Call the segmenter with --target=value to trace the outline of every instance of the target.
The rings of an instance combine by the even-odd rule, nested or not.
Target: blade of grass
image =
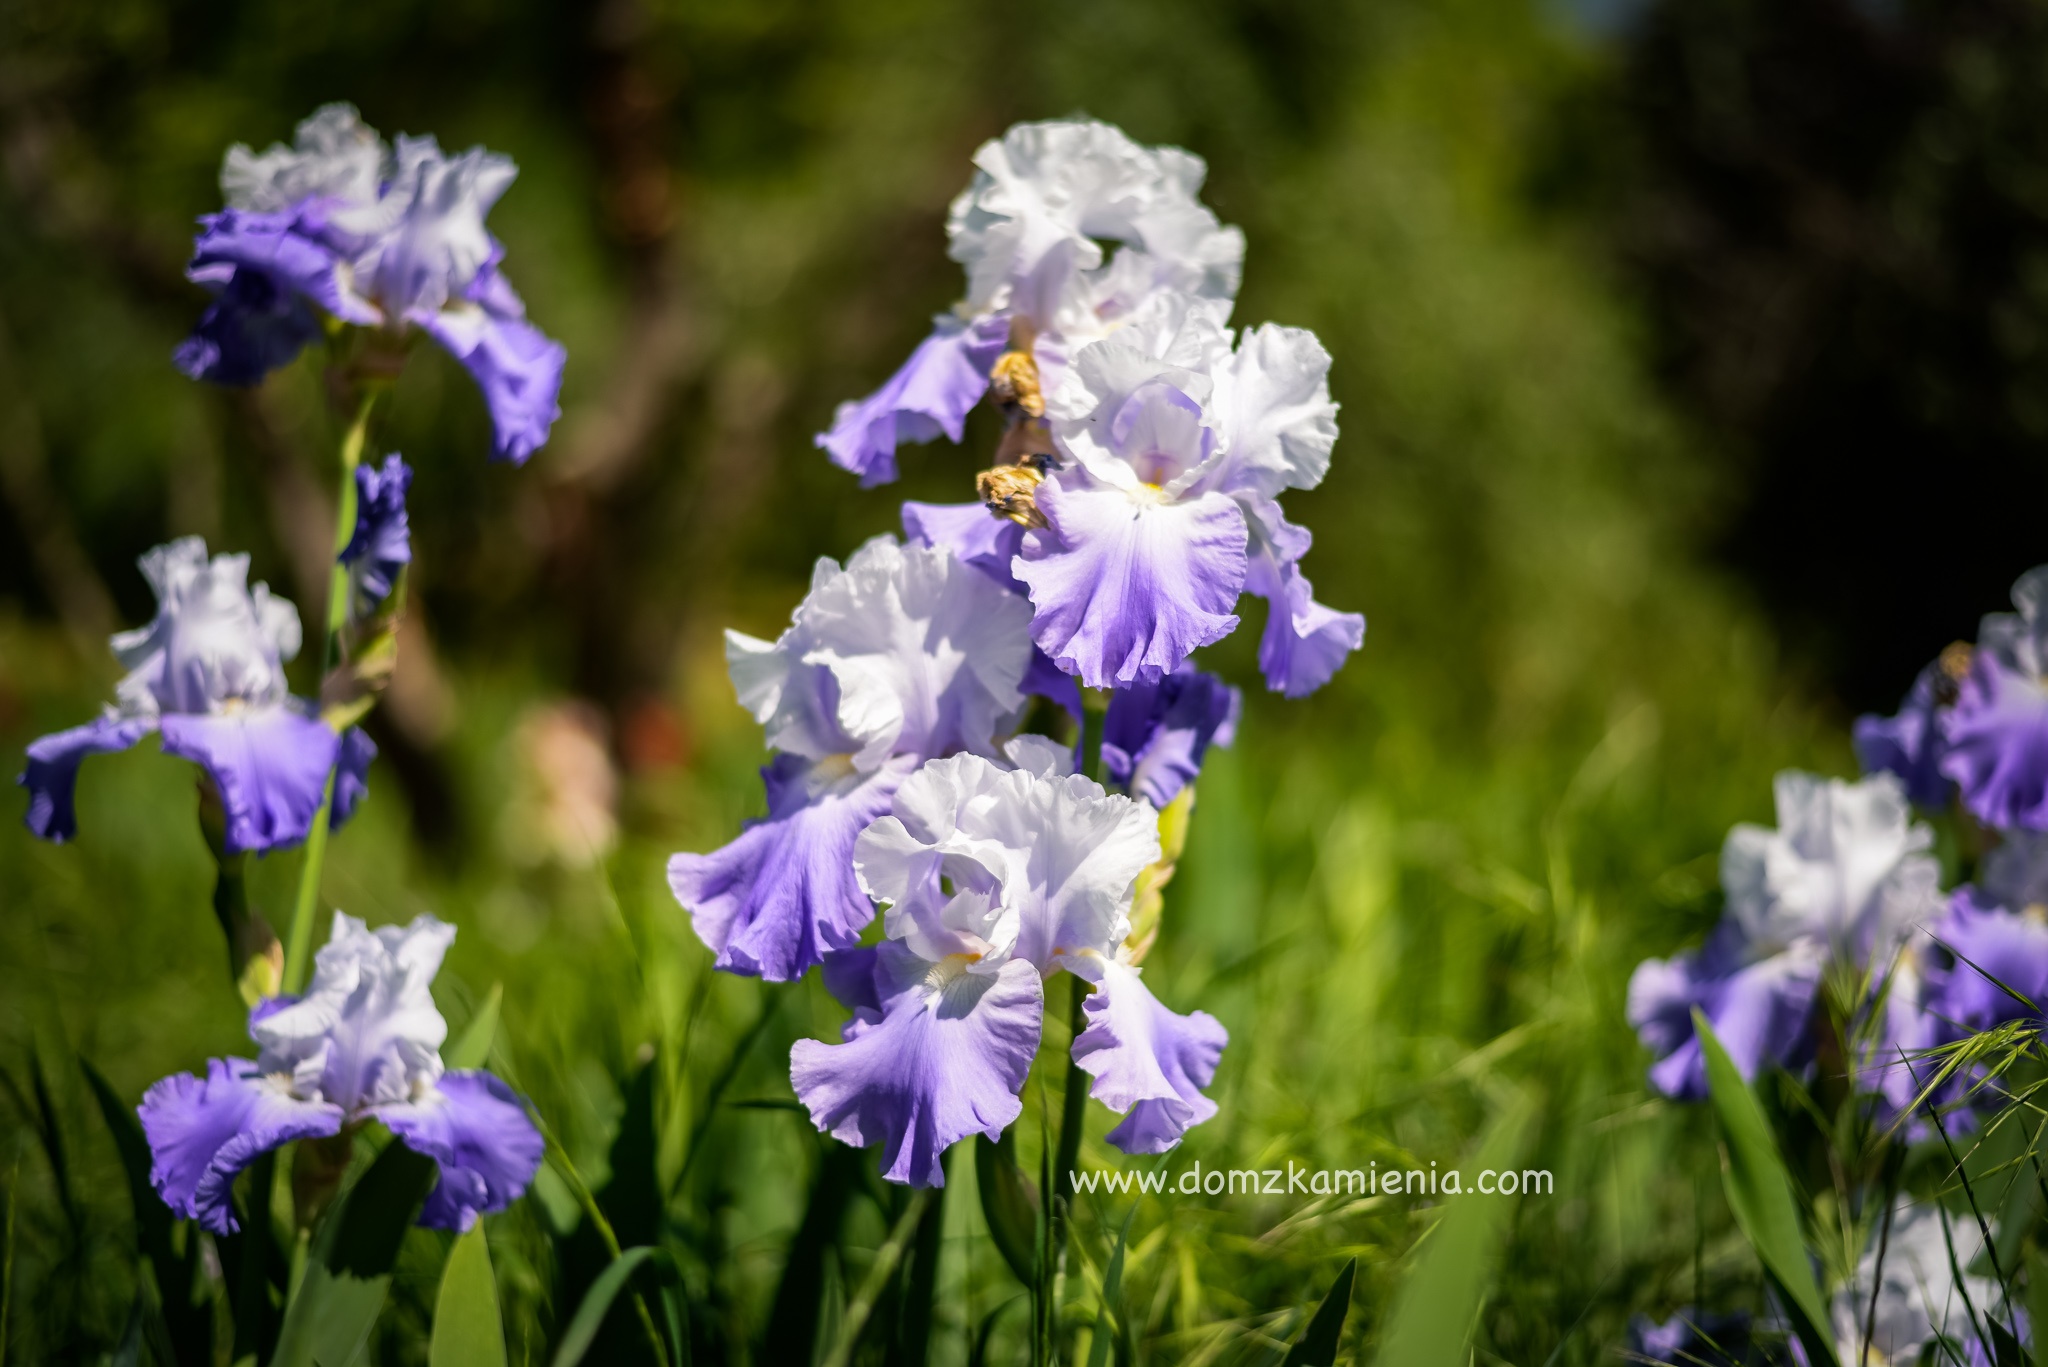
[[[1694,1009],[1694,1024],[1705,1056],[1711,1101],[1723,1139],[1723,1180],[1731,1210],[1785,1304],[1813,1367],[1834,1367],[1836,1360],[1827,1314],[1807,1254],[1791,1181],[1758,1101],[1702,1013]]]
[[[503,983],[494,983],[484,1000],[472,1016],[460,1039],[443,1054],[445,1066],[452,1070],[481,1069],[487,1061],[496,1035],[503,995]]]
[[[663,1250],[644,1246],[626,1250],[595,1280],[579,1305],[557,1348],[550,1367],[575,1367],[589,1350],[619,1293],[643,1267],[650,1267],[662,1275],[672,1277],[677,1275],[673,1259]],[[664,1362],[667,1354],[657,1337],[655,1344]]]
[[[941,1153],[942,1183],[932,1190],[929,1207],[918,1226],[902,1300],[902,1318],[898,1327],[896,1351],[891,1360],[906,1367],[923,1367],[929,1354],[934,1302],[941,1256],[946,1186],[942,1178],[950,1175],[953,1149]]]
[[[877,1300],[899,1263],[931,1203],[932,1189],[924,1188],[912,1193],[882,1246],[878,1249],[859,1290],[848,1304],[835,1341],[821,1361],[820,1367],[847,1367]]]
[[[1357,1261],[1355,1257],[1347,1262],[1320,1303],[1300,1337],[1287,1353],[1281,1367],[1332,1367],[1341,1342],[1342,1330],[1347,1317],[1355,1279]],[[1383,1353],[1382,1361],[1390,1360]]]
[[[827,1252],[836,1242],[842,1218],[859,1180],[860,1151],[829,1140],[825,1145],[805,1211],[785,1259],[765,1333],[759,1361],[766,1363],[810,1363],[815,1354],[825,1289]]]
[[[1124,1218],[1104,1273],[1100,1307],[1090,1348],[1089,1367],[1107,1367],[1113,1338],[1121,1334],[1125,1320],[1120,1309],[1121,1281],[1128,1233],[1138,1205],[1134,1199]]]
[[[429,1367],[505,1367],[508,1359],[498,1297],[483,1222],[479,1219],[468,1231],[456,1239],[445,1265],[436,1298],[429,1352]]]

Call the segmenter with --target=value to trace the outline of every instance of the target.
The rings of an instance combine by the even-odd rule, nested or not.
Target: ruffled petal
[[[1292,562],[1281,568],[1279,594],[1272,598],[1259,650],[1259,663],[1269,688],[1293,699],[1309,695],[1328,682],[1350,654],[1362,646],[1367,620],[1359,613],[1337,611],[1313,600],[1311,583]]]
[[[1925,969],[1927,1007],[1931,1013],[1971,1033],[1987,1031],[2006,1022],[2041,1016],[2048,1008],[2048,924],[1991,904],[1968,884],[1956,891],[1949,914],[1930,931],[1937,947]]]
[[[330,829],[337,829],[349,819],[367,794],[367,779],[369,767],[379,751],[375,743],[360,726],[350,728],[341,736],[335,771],[334,792],[330,813]]]
[[[1012,572],[1012,563],[1021,549],[1024,528],[1016,522],[993,515],[983,503],[939,504],[906,501],[899,512],[906,539],[921,545],[949,549],[962,562],[976,568],[1013,592],[1024,594],[1027,590]]]
[[[322,331],[317,316],[300,295],[283,286],[275,276],[254,267],[236,267],[214,301],[202,314],[192,333],[173,352],[174,365],[189,378],[227,386],[255,385],[272,371],[291,362]]]
[[[1109,1142],[1129,1154],[1159,1154],[1178,1144],[1188,1128],[1214,1116],[1218,1107],[1200,1091],[1211,1082],[1229,1033],[1211,1015],[1198,1011],[1183,1016],[1165,1008],[1144,984],[1139,969],[1092,954],[1067,961],[1075,972],[1096,982],[1095,990],[1084,999],[1087,1028],[1073,1041],[1073,1063],[1094,1079],[1089,1095],[1126,1119],[1107,1135]]]
[[[1727,923],[1698,955],[1666,961],[1650,960],[1638,967],[1629,984],[1627,1019],[1660,1060],[1650,1069],[1650,1080],[1663,1094],[1677,1099],[1700,1100],[1707,1096],[1704,1056],[1690,1017],[1694,1006],[1703,1011],[1743,1076],[1750,1080],[1763,1065],[1796,1066],[1809,1058],[1813,1046],[1812,1011],[1823,964],[1823,953],[1808,943],[1746,965],[1736,959],[1740,946],[1732,924]]]
[[[1953,708],[1940,719],[1947,751],[1938,764],[1942,773],[1957,783],[1965,806],[1981,821],[1990,826],[2048,830],[2048,687],[2006,665],[1991,651],[1979,649]]]
[[[1911,801],[1926,808],[1946,807],[1952,785],[1940,768],[1946,749],[1939,721],[1941,707],[1937,688],[1943,679],[1939,662],[1924,667],[1893,716],[1867,714],[1856,718],[1853,730],[1855,750],[1864,773],[1889,772],[1901,778]]]
[[[301,842],[309,832],[340,749],[340,738],[323,722],[288,705],[217,715],[165,714],[160,721],[164,751],[204,766],[218,790],[227,819],[226,845],[229,852],[264,851]]]
[[[154,720],[104,717],[87,724],[42,737],[27,747],[25,768],[16,781],[30,792],[25,824],[37,836],[60,844],[76,836],[74,796],[78,768],[87,755],[126,750],[155,727]]]
[[[782,755],[761,771],[768,795],[768,817],[750,824],[737,839],[710,854],[674,854],[668,866],[669,885],[722,970],[778,981],[793,981],[833,951],[852,948],[875,912],[855,877],[851,855],[860,830],[889,810],[892,797],[917,762],[904,756],[867,775],[852,771],[842,759],[813,763],[798,755]]]
[[[1172,503],[1145,501],[1077,467],[1060,473],[1038,486],[1037,504],[1050,526],[1027,533],[1013,571],[1027,586],[1035,612],[1031,635],[1060,668],[1095,688],[1156,679],[1178,666],[1193,650],[1228,636],[1239,620],[1232,610],[1245,580],[1245,518],[1235,501],[1214,493]]]
[[[901,442],[926,442],[942,434],[955,444],[961,440],[966,416],[988,387],[990,369],[1004,348],[1008,334],[1008,318],[995,314],[967,323],[947,314],[937,318],[933,331],[879,389],[863,399],[840,404],[830,429],[814,438],[836,466],[858,475],[863,489],[895,481],[898,473],[894,452]]]
[[[166,1204],[182,1218],[193,1219],[218,1235],[239,1229],[232,1207],[232,1186],[235,1176],[259,1155],[292,1140],[332,1136],[340,1131],[344,1116],[339,1105],[296,1100],[279,1080],[258,1075],[252,1062],[236,1059],[212,1059],[204,1079],[184,1073],[161,1079],[146,1092],[138,1112],[152,1155],[151,1182]]]
[[[345,322],[372,326],[383,321],[382,315],[348,287],[348,265],[342,257],[316,238],[317,225],[303,220],[297,212],[258,212],[231,209],[201,218],[201,227],[187,271],[188,279],[225,287],[238,271],[255,271],[265,276],[279,295],[296,294]]]
[[[1138,683],[1113,693],[1103,725],[1101,755],[1109,775],[1161,810],[1197,775],[1209,744],[1229,745],[1241,707],[1241,693],[1215,677],[1186,664],[1156,683]]]
[[[339,555],[340,562],[351,570],[355,592],[353,600],[358,616],[371,612],[389,596],[399,573],[412,560],[406,497],[414,473],[399,455],[393,454],[381,465],[360,464],[354,473],[357,487],[356,520],[349,543]]]
[[[471,303],[414,316],[415,321],[469,371],[482,392],[494,429],[493,458],[521,465],[547,441],[561,410],[558,402],[567,350],[521,316],[511,316]]]
[[[486,1071],[460,1071],[445,1074],[420,1100],[381,1105],[372,1112],[410,1149],[436,1160],[440,1173],[417,1222],[425,1227],[464,1231],[480,1216],[502,1210],[523,1193],[537,1171],[544,1155],[544,1143],[518,1095],[504,1082]]]
[[[995,974],[968,973],[959,959],[933,965],[893,942],[881,947],[876,970],[885,988],[882,1018],[838,1046],[802,1039],[792,1049],[791,1080],[816,1127],[857,1148],[880,1144],[882,1176],[917,1186],[943,1186],[942,1152],[972,1132],[995,1138],[1021,1113],[1020,1091],[1039,1041],[1044,996],[1038,972],[1028,963],[1013,960]]]

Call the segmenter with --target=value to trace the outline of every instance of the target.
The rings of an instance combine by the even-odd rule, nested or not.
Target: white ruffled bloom
[[[1093,121],[1052,121],[1017,125],[976,151],[976,178],[953,202],[948,218],[949,254],[968,269],[967,311],[975,315],[1004,309],[1032,320],[1037,327],[1080,342],[1100,333],[1158,290],[1174,290],[1225,301],[1236,295],[1245,244],[1240,230],[1222,225],[1197,196],[1207,169],[1200,158],[1175,147],[1145,148],[1111,125]],[[1125,243],[1106,264],[1100,239]]]
[[[1972,1324],[1972,1308],[1979,1320],[1988,1315],[2010,1330],[2013,1322],[1996,1279],[1965,1273],[1959,1287],[1955,1268],[1968,1269],[1983,1251],[1983,1238],[1975,1219],[1967,1214],[1944,1216],[1940,1209],[1902,1197],[1896,1205],[1887,1237],[1874,1233],[1851,1284],[1837,1292],[1830,1311],[1843,1363],[1861,1363],[1867,1322],[1869,1326],[1869,1367],[1889,1367],[1919,1362],[1921,1350],[1938,1335],[1964,1346],[1979,1340],[1980,1330]],[[1965,1349],[1966,1361],[1980,1360]],[[1884,1244],[1880,1268],[1879,1244]]]
[[[994,756],[996,735],[1014,721],[1026,701],[1020,688],[1030,661],[1030,606],[942,548],[899,545],[886,535],[866,543],[842,567],[826,557],[817,561],[809,593],[793,614],[792,625],[773,643],[728,630],[727,657],[738,697],[764,727],[770,747],[816,760],[845,754],[859,771],[873,771],[892,755],[938,756],[957,750]]]
[[[370,204],[377,200],[387,151],[379,135],[362,121],[353,105],[327,104],[297,126],[293,147],[275,144],[259,155],[244,144],[234,144],[226,154],[219,179],[227,206],[257,212],[281,212],[313,197],[331,198],[347,204]]]
[[[152,549],[137,562],[158,598],[157,615],[149,625],[116,634],[111,641],[115,655],[129,672],[116,688],[118,714],[151,720],[164,713],[210,714],[242,707],[265,707],[283,702],[289,692],[282,665],[296,656],[303,638],[299,618],[291,602],[272,596],[266,584],[247,585],[249,558],[245,552],[208,557],[203,539],[189,536]]]
[[[371,932],[363,921],[337,911],[330,940],[317,952],[314,979],[303,997],[256,1020],[250,1030],[259,1047],[258,1069],[266,1075],[289,1074],[293,1093],[303,1099],[327,1101],[349,1109],[418,1099],[432,1088],[444,1071],[439,1052],[448,1031],[429,989],[456,929],[426,914],[404,927],[386,926]]]
[[[966,971],[993,975],[1014,959],[1028,962],[1042,974],[1053,972],[1062,958],[1089,953],[1113,957],[1128,933],[1136,876],[1161,856],[1156,815],[1147,804],[1109,793],[1086,777],[1006,769],[975,755],[960,755],[926,764],[897,790],[892,814],[869,825],[855,845],[854,865],[864,891],[884,905],[887,934],[934,964],[956,955],[971,958]]]
[[[1721,874],[1729,912],[1755,951],[1812,940],[1866,963],[1885,956],[1912,929],[1940,913],[1939,864],[1930,854],[1932,832],[1914,821],[1902,784],[1885,772],[1854,783],[1786,770],[1774,782],[1779,827],[1775,831],[1744,823],[1732,829],[1723,849]]]

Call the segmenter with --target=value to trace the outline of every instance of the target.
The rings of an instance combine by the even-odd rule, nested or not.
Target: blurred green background
[[[1456,1163],[1510,1097],[1540,1107],[1527,1165],[1554,1170],[1556,1193],[1515,1206],[1477,1327],[1478,1362],[1610,1362],[1630,1313],[1757,1300],[1756,1269],[1727,1220],[1701,1115],[1650,1099],[1621,998],[1632,965],[1695,939],[1717,912],[1716,850],[1731,821],[1769,818],[1770,774],[1790,764],[1848,773],[1847,716],[1891,701],[2040,554],[2048,355],[2048,8],[2015,0],[1686,0],[1567,6],[1525,0],[1241,0],[978,6],[949,0],[224,4],[3,0],[0,49],[0,755],[90,714],[116,675],[104,634],[150,612],[134,556],[174,534],[199,533],[305,606],[324,582],[334,454],[315,354],[249,393],[195,387],[168,360],[204,301],[180,268],[227,143],[269,144],[322,101],[352,100],[374,126],[506,151],[522,173],[491,219],[534,318],[570,349],[562,423],[527,469],[490,467],[481,401],[453,363],[421,347],[374,435],[414,463],[414,603],[367,806],[330,851],[326,896],[374,924],[432,910],[461,928],[438,993],[457,1028],[495,982],[505,987],[498,1057],[597,1184],[609,1177],[628,1080],[645,1066],[658,1139],[634,1217],[685,1257],[702,1360],[736,1359],[756,1344],[823,1145],[786,1101],[788,1043],[837,1028],[824,993],[718,977],[662,883],[668,853],[723,843],[758,806],[759,736],[724,684],[720,629],[775,635],[820,556],[893,528],[899,498],[965,499],[996,427],[907,453],[901,486],[863,493],[810,446],[836,404],[878,384],[960,290],[941,227],[975,146],[1015,120],[1084,111],[1209,159],[1208,201],[1250,239],[1237,320],[1311,326],[1331,350],[1343,432],[1327,484],[1290,500],[1321,600],[1369,615],[1365,649],[1314,699],[1288,704],[1256,687],[1253,622],[1204,661],[1248,689],[1236,750],[1213,757],[1150,977],[1166,1002],[1214,1012],[1230,1030],[1213,1121],[1192,1133],[1171,1167]],[[126,1190],[74,1060],[89,1056],[126,1096],[245,1040],[212,914],[189,768],[146,749],[85,767],[75,845],[0,831],[0,1161],[16,1222],[6,1339],[19,1362],[92,1362],[120,1336],[134,1289]],[[1403,1201],[1224,1197],[1141,1207],[1124,1276],[1144,1362],[1269,1362],[1348,1255],[1361,1263],[1345,1354],[1367,1360],[1431,1211]],[[540,1231],[577,1214],[545,1191],[490,1223],[517,1361],[538,1361],[565,1310]],[[987,1240],[965,1162],[947,1202],[936,1362],[965,1362],[973,1326],[1017,1289]],[[419,1363],[444,1239],[414,1234],[377,1360]],[[860,1198],[831,1242],[828,1281],[856,1276],[885,1229],[886,1203]],[[1033,1164],[1041,1081],[1056,1113],[1063,1029],[1052,1024],[1019,1135]],[[299,857],[258,865],[256,903],[282,923]],[[1083,1250],[1099,1269],[1122,1202],[1083,1209]]]

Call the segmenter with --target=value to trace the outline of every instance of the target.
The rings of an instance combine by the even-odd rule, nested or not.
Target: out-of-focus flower
[[[2048,830],[2048,676],[2048,570],[2048,565],[2029,570],[2014,585],[2011,598],[2018,612],[1987,615],[1981,622],[1977,644],[1953,706],[1939,719],[1945,751],[1939,762],[1940,771],[1958,785],[1964,805],[1985,825]]]
[[[608,733],[603,714],[587,702],[569,701],[535,705],[522,716],[514,732],[513,749],[518,767],[514,790],[506,810],[508,847],[526,861],[581,868],[600,863],[617,845],[618,776],[609,751]]]
[[[174,358],[189,376],[224,384],[250,384],[291,359],[319,332],[321,315],[401,339],[411,328],[427,333],[469,370],[481,389],[494,424],[496,457],[521,463],[544,443],[556,417],[565,351],[526,320],[523,303],[499,269],[504,249],[485,229],[484,218],[517,174],[510,159],[477,148],[449,157],[432,138],[399,137],[389,150],[349,105],[329,105],[301,124],[293,147],[274,146],[260,155],[239,144],[228,152],[220,178],[227,208],[204,218],[187,276],[215,291],[216,299]]]
[[[1222,225],[1197,197],[1206,169],[1201,159],[1177,148],[1144,148],[1116,128],[1091,120],[1020,124],[976,151],[974,180],[952,204],[947,227],[951,256],[967,268],[968,296],[877,392],[839,407],[831,429],[816,439],[837,465],[859,475],[865,488],[896,478],[895,448],[901,441],[960,440],[966,414],[988,389],[999,360],[1012,399],[1034,410],[1079,348],[1119,327],[1146,302],[1162,292],[1186,293],[1217,303],[1224,316],[1239,284],[1244,247],[1242,233]],[[1105,259],[1104,241],[1122,244]]]
[[[381,466],[359,465],[354,473],[357,490],[356,522],[349,544],[340,552],[340,561],[349,568],[352,583],[351,606],[357,617],[374,612],[390,595],[399,574],[412,560],[406,499],[413,473],[400,456],[392,453]]]
[[[129,674],[116,686],[116,700],[98,720],[32,742],[20,783],[29,789],[28,827],[39,836],[61,843],[77,834],[73,798],[78,768],[86,756],[129,748],[150,732],[159,733],[164,751],[202,765],[225,814],[225,852],[263,851],[304,840],[320,807],[329,771],[341,760],[332,824],[346,820],[365,790],[367,766],[376,749],[354,728],[343,738],[321,721],[311,704],[289,695],[283,667],[301,647],[301,628],[296,610],[261,583],[249,587],[247,554],[208,556],[203,540],[192,536],[152,549],[137,562],[159,600],[153,623],[112,637],[112,649]]]
[[[1110,777],[1157,808],[1164,809],[1196,776],[1209,745],[1230,746],[1242,705],[1241,693],[1215,677],[1186,664],[1157,683],[1133,685],[1113,693],[1103,724],[1101,751],[1103,764]]]
[[[1865,773],[1890,772],[1901,778],[1910,799],[1922,807],[1941,808],[1947,804],[1953,785],[1940,768],[1946,751],[1940,715],[1955,699],[1957,681],[1951,672],[1950,662],[1960,657],[1952,651],[1923,668],[1895,714],[1888,717],[1868,713],[1854,722],[1854,745]]]
[[[1939,1207],[1901,1197],[1893,1210],[1889,1230],[1874,1229],[1856,1274],[1835,1294],[1831,1308],[1832,1329],[1844,1364],[1862,1362],[1867,1326],[1870,1363],[1919,1362],[1921,1350],[1941,1337],[1960,1349],[1960,1360],[1943,1351],[1934,1360],[1963,1362],[1969,1367],[1991,1367],[1998,1359],[1992,1348],[1990,1321],[2025,1338],[2026,1317],[2006,1301],[1996,1279],[1956,1271],[1968,1268],[1982,1254],[1984,1239],[1974,1217],[1946,1215]]]
[[[878,947],[835,958],[827,982],[855,1011],[836,1045],[800,1040],[792,1052],[792,1082],[817,1127],[854,1146],[881,1145],[884,1177],[921,1186],[943,1183],[940,1154],[970,1132],[996,1137],[1021,1113],[1018,1096],[1040,1037],[1046,977],[1066,968],[1094,985],[1085,1003],[1087,1027],[1073,1042],[1074,1062],[1094,1079],[1089,1093],[1126,1118],[1108,1138],[1129,1153],[1161,1153],[1217,1109],[1200,1091],[1212,1080],[1227,1033],[1207,1014],[1178,1015],[1157,1002],[1124,952],[1135,880],[1161,854],[1154,810],[1068,772],[1061,747],[1012,745],[1013,769],[969,753],[929,762],[900,785],[889,813],[860,833],[853,858],[863,891],[884,905],[887,939]]]
[[[249,1026],[259,1057],[210,1059],[205,1077],[179,1073],[156,1083],[138,1110],[153,1156],[151,1180],[170,1209],[221,1235],[239,1228],[230,1197],[236,1174],[260,1155],[285,1143],[346,1135],[375,1118],[413,1150],[435,1160],[440,1172],[418,1221],[429,1227],[466,1230],[480,1214],[501,1210],[522,1193],[539,1167],[544,1145],[518,1096],[494,1075],[479,1071],[446,1072],[439,1053],[447,1028],[430,995],[430,984],[456,931],[430,916],[372,932],[360,921],[337,912],[329,942],[317,953],[314,980],[303,997],[266,1000],[251,1012]]]
[[[1702,1313],[1687,1307],[1660,1324],[1641,1314],[1631,1319],[1628,1338],[1629,1349],[1639,1359],[1671,1367],[1746,1367],[1751,1360],[1752,1320],[1747,1312]]]
[[[1705,1064],[1690,1012],[1701,1009],[1746,1079],[1766,1064],[1796,1068],[1810,1058],[1813,1045],[1812,1008],[1822,972],[1831,961],[1884,973],[1907,933],[1938,915],[1941,903],[1930,830],[1913,822],[1903,786],[1895,776],[1881,773],[1854,784],[1788,771],[1775,780],[1778,829],[1739,824],[1729,833],[1720,862],[1727,913],[1704,947],[1695,954],[1640,964],[1629,985],[1628,1019],[1657,1058],[1650,1081],[1666,1095],[1694,1100],[1706,1097]]]
[[[851,857],[858,832],[886,811],[898,786],[924,760],[958,752],[996,755],[996,736],[1011,726],[1026,702],[1022,688],[1031,652],[1026,604],[944,549],[900,546],[885,536],[863,546],[843,567],[821,558],[789,628],[773,643],[728,631],[727,655],[738,699],[764,726],[769,746],[780,752],[763,772],[769,812],[719,851],[674,855],[668,868],[671,887],[721,968],[783,982],[797,978],[831,951],[851,948],[874,912],[854,877]]]

